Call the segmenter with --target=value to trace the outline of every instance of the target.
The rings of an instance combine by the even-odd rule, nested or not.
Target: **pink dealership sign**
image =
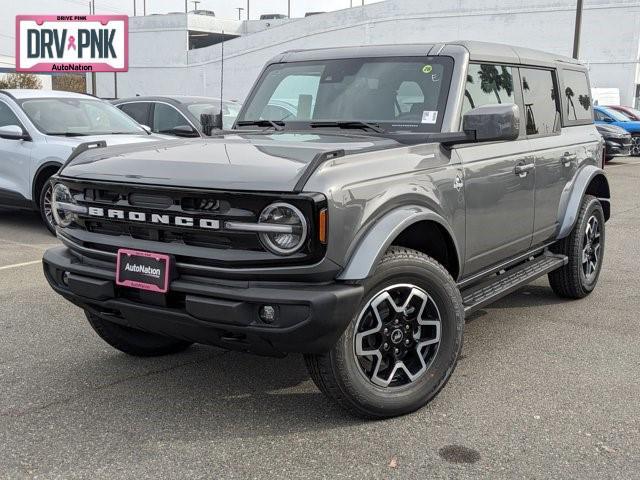
[[[16,18],[16,71],[28,72],[123,72],[128,70],[128,17],[123,15],[19,15]]]

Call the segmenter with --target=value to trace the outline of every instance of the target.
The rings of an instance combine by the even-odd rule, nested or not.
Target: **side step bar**
[[[489,279],[461,291],[466,315],[467,314],[511,293],[524,285],[529,283],[539,277],[567,264],[568,258],[563,255],[557,255],[547,252],[526,262],[489,278]]]

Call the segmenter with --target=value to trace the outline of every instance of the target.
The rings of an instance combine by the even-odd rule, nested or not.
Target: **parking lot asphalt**
[[[627,479],[640,477],[640,160],[628,159],[612,162],[607,168],[612,190],[612,219],[607,225],[605,264],[596,291],[581,302],[556,299],[544,278],[468,318],[462,358],[449,384],[430,405],[416,413],[392,420],[369,422],[351,418],[324,398],[308,377],[301,356],[273,360],[196,345],[183,354],[153,359],[130,358],[106,345],[90,329],[81,311],[53,293],[44,279],[39,261],[43,250],[56,243],[32,213],[0,211],[0,478],[329,478],[606,478]]]

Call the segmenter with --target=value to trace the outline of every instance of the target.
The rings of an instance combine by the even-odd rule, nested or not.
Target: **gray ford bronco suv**
[[[546,273],[552,289],[563,298],[583,298],[595,288],[602,265],[611,198],[603,166],[603,142],[593,123],[587,70],[572,59],[510,46],[472,42],[452,42],[447,44],[376,46],[286,52],[267,63],[232,128],[207,139],[186,139],[163,143],[87,148],[67,162],[52,182],[58,236],[63,245],[46,251],[43,271],[55,291],[84,310],[91,326],[108,343],[127,354],[149,356],[179,352],[195,342],[267,355],[303,354],[310,374],[319,389],[354,414],[374,419],[413,412],[434,398],[453,373],[462,345],[465,316]]]

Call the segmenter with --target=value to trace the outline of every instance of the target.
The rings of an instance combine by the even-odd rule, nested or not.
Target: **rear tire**
[[[145,357],[160,356],[180,352],[189,347],[192,343],[123,326],[100,318],[85,310],[85,314],[91,326],[102,339],[113,347],[129,355]]]
[[[413,412],[430,402],[445,385],[454,370],[462,345],[465,314],[460,293],[453,278],[438,262],[424,254],[407,248],[392,247],[385,254],[372,277],[365,282],[365,294],[356,315],[334,347],[327,354],[305,355],[306,366],[314,382],[323,393],[354,415],[366,418],[386,418]]]
[[[598,199],[590,195],[585,195],[574,227],[568,236],[554,244],[550,249],[554,253],[568,256],[568,263],[563,267],[548,274],[550,286],[557,295],[564,298],[578,299],[583,298],[590,294],[596,286],[604,259],[605,237],[605,222],[603,209]]]

